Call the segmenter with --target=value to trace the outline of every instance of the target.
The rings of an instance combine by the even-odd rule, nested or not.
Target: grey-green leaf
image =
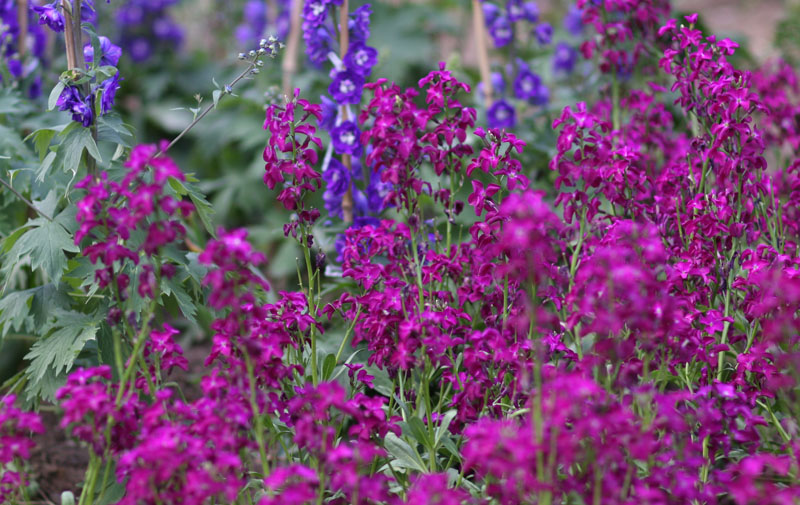
[[[392,432],[388,432],[384,440],[384,447],[396,460],[391,463],[396,463],[401,467],[413,469],[422,472],[426,471],[425,467],[419,460],[411,447],[403,440],[398,437]]]
[[[48,369],[52,370],[57,377],[63,371],[69,371],[74,361],[87,342],[94,339],[98,330],[98,321],[91,316],[77,312],[60,310],[56,310],[54,315],[58,328],[47,337],[36,341],[25,358],[31,361],[26,373],[31,381],[38,382],[44,377]]]

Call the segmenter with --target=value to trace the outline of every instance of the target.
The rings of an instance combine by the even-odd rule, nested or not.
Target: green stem
[[[263,479],[269,475],[269,466],[266,453],[266,449],[264,439],[264,433],[262,417],[256,398],[256,392],[255,377],[252,362],[248,354],[244,353],[248,375],[250,391],[250,403],[256,426],[255,435],[258,446],[262,469]]]

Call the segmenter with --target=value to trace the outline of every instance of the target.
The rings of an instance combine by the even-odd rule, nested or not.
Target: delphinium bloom
[[[235,36],[242,47],[249,48],[258,44],[259,40],[266,37],[268,31],[281,41],[286,40],[290,26],[290,15],[293,0],[281,0],[276,2],[275,19],[268,18],[273,14],[268,13],[266,2],[259,0],[247,0],[244,4],[242,14],[242,22],[235,29]]]
[[[117,40],[134,62],[144,62],[160,49],[168,47],[172,50],[180,46],[183,41],[183,30],[174,20],[169,12],[169,8],[179,2],[179,0],[130,0],[119,7],[116,13],[116,19],[119,32]]]
[[[64,31],[64,26],[65,20],[61,11],[60,0],[55,0],[55,1],[41,5],[32,5],[32,9],[39,17],[38,21],[40,25],[47,25],[52,30],[56,32],[60,32]],[[13,4],[13,2],[5,1],[6,4]]]
[[[377,50],[369,45],[371,6],[367,3],[346,16],[347,26],[338,26],[342,17],[334,14],[335,6],[342,5],[341,0],[317,0],[304,4],[303,17],[303,30],[307,54],[312,62],[319,67],[328,59],[332,64],[328,96],[321,96],[325,112],[321,125],[330,135],[331,141],[323,161],[322,170],[325,180],[336,180],[334,187],[328,186],[323,195],[325,206],[331,217],[359,222],[368,217],[376,199],[376,178],[371,170],[365,170],[360,158],[363,153],[361,142],[361,127],[358,122],[359,110],[365,84],[378,60]],[[347,30],[347,38],[336,39],[341,30]],[[343,166],[349,173],[347,177],[341,177],[340,170]],[[346,40],[347,46],[340,46]]]
[[[41,78],[39,70],[48,63],[45,58],[46,37],[45,30],[36,21],[41,17],[35,9],[39,6],[26,1],[24,5],[29,5],[30,9],[27,13],[27,30],[25,38],[21,40],[20,23],[20,16],[18,9],[22,8],[19,3],[12,0],[1,0],[0,5],[0,39],[3,43],[0,49],[3,65],[13,81],[21,82],[30,98],[38,98],[41,93]],[[44,24],[52,18],[52,23],[58,27],[57,11],[53,11],[46,14]],[[3,83],[3,75],[0,75],[0,83]]]
[[[114,104],[116,94],[120,86],[121,77],[118,71],[114,76],[108,78],[99,83],[91,82],[88,88],[90,92],[86,95],[86,87],[77,85],[68,84],[64,87],[56,102],[56,106],[62,111],[71,112],[73,121],[80,123],[85,128],[92,127],[98,120],[97,113],[104,115],[111,111]],[[94,48],[89,42],[83,48],[84,57],[88,69],[91,65],[98,66],[116,66],[122,54],[121,47],[114,45],[107,37],[99,36],[99,57],[95,59]],[[95,98],[98,94],[101,98],[101,106],[99,111],[95,111]]]
[[[33,434],[44,434],[44,426],[39,415],[32,412],[26,412],[14,406],[17,398],[14,394],[9,394],[0,399],[0,502],[12,502],[16,499],[22,499],[21,490],[30,485],[20,466],[29,460],[31,451],[35,446],[34,441],[29,437]],[[14,469],[8,467],[14,464]]]
[[[490,128],[513,128],[516,124],[517,112],[512,98],[538,106],[546,105],[549,100],[549,91],[539,75],[532,71],[529,63],[519,58],[513,58],[514,52],[512,48],[510,62],[505,67],[505,78],[502,73],[497,73],[499,80],[492,76],[492,87],[497,93],[487,111],[487,123]],[[539,9],[534,1],[511,0],[497,2],[482,0],[482,6],[485,23],[495,47],[499,49],[515,46],[518,36],[521,32],[530,32],[540,46],[547,46],[552,42],[553,27],[548,23],[540,20]],[[506,96],[504,78],[511,82],[512,96]]]

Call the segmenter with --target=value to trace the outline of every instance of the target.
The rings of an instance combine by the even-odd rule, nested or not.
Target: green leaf
[[[333,372],[336,365],[336,355],[330,352],[325,358],[323,362],[322,371],[322,380],[327,381],[329,380]]]
[[[48,368],[41,380],[37,382],[28,380],[25,390],[27,402],[32,402],[38,399],[43,399],[51,402],[55,402],[55,392],[66,383],[66,371],[56,375],[53,369]]]
[[[0,152],[7,158],[15,157],[20,158],[24,158],[30,154],[29,150],[18,133],[10,128],[0,125]]]
[[[72,300],[67,293],[67,285],[64,283],[49,283],[32,289],[33,293],[33,298],[31,302],[30,312],[33,317],[33,322],[35,327],[40,328],[44,327],[48,320],[52,315],[54,310],[61,309],[66,310],[70,305]]]
[[[216,237],[216,235],[211,217],[214,212],[213,208],[206,198],[204,194],[197,189],[190,182],[184,182],[174,178],[170,177],[169,183],[173,190],[180,196],[188,195],[195,206],[197,214],[207,231],[212,237]]]
[[[216,108],[220,99],[223,94],[223,91],[219,89],[215,89],[212,93],[212,97],[214,106]]]
[[[88,341],[95,339],[98,329],[98,321],[92,316],[77,312],[61,310],[56,310],[54,316],[54,323],[58,328],[46,338],[36,341],[25,358],[31,361],[26,373],[30,381],[35,383],[40,381],[49,369],[57,376],[63,371],[68,372],[80,352]]]
[[[53,110],[55,107],[59,97],[66,86],[64,82],[59,81],[56,85],[52,90],[49,96],[48,101],[48,110]]]
[[[175,298],[181,311],[186,318],[193,322],[196,322],[196,315],[197,309],[191,297],[184,288],[182,284],[173,277],[172,279],[162,279],[163,284],[164,294],[168,296],[172,294]]]
[[[443,437],[449,433],[449,426],[457,414],[457,410],[448,410],[444,415],[439,425],[436,429],[434,439],[434,444],[433,451],[437,450],[440,445],[442,441]]]
[[[131,147],[133,142],[133,133],[130,127],[124,123],[121,117],[117,113],[111,112],[100,117],[98,121],[98,139],[102,141],[106,141],[127,147]]]
[[[58,157],[56,162],[56,166],[75,175],[79,170],[81,159],[84,149],[88,150],[89,154],[102,164],[102,158],[89,129],[78,126],[66,129],[61,134],[66,136],[58,148]]]
[[[66,252],[79,253],[79,248],[74,244],[71,236],[63,226],[58,221],[48,221],[42,218],[38,218],[29,222],[33,227],[20,237],[9,252],[12,261],[2,270],[8,272],[20,258],[29,255],[31,260],[31,268],[43,270],[51,281],[58,283],[67,264]]]
[[[28,230],[29,226],[27,224],[17,229],[2,240],[2,247],[0,247],[0,250],[3,254],[8,253],[21,236]]]
[[[384,440],[384,447],[395,459],[392,463],[402,468],[408,468],[416,470],[420,472],[426,472],[425,466],[418,458],[410,445],[398,437],[393,432],[388,432]]]
[[[57,157],[57,152],[51,151],[45,156],[36,172],[36,182],[44,182],[45,178],[49,172],[51,167],[53,163]]]
[[[98,81],[103,81],[116,75],[118,70],[115,66],[111,65],[104,65],[99,67],[96,71],[97,73]]]
[[[9,89],[5,89],[0,95],[0,114],[18,114],[22,111],[23,103],[18,94]]]
[[[32,202],[38,211],[48,216],[53,217],[59,200],[55,190],[51,190],[47,195],[44,200],[33,200]]]
[[[49,152],[50,143],[56,134],[59,133],[54,129],[46,128],[37,130],[32,133],[25,139],[26,141],[32,137],[34,142],[34,147],[39,156],[41,162]]]
[[[29,325],[29,315],[30,311],[28,302],[33,295],[34,289],[13,292],[0,299],[0,337],[5,337],[10,330],[20,331]]]
[[[417,442],[430,449],[432,445],[427,429],[421,419],[417,417],[410,417],[407,422],[410,433]]]

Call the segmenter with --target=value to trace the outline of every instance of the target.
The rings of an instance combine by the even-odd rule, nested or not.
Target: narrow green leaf
[[[336,364],[336,354],[330,353],[325,357],[322,368],[322,380],[327,381],[329,380],[335,368]]]
[[[384,440],[384,446],[389,454],[396,459],[391,463],[395,463],[402,468],[408,468],[416,470],[420,472],[427,472],[424,464],[419,460],[411,447],[403,440],[397,437],[393,432],[388,432]]]
[[[51,151],[42,159],[40,165],[36,171],[36,182],[43,182],[48,174],[53,163],[57,157],[57,152]]]
[[[416,417],[412,417],[407,420],[407,425],[410,431],[410,435],[419,443],[429,449],[433,446],[426,427],[420,418]]]
[[[66,86],[63,82],[59,81],[53,89],[50,94],[48,100],[48,110],[53,110],[55,107],[59,97]]]

